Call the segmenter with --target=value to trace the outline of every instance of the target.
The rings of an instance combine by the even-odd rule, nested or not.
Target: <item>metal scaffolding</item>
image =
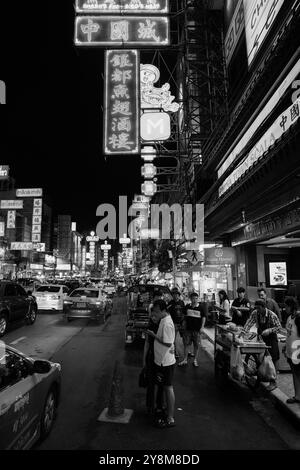
[[[171,115],[172,133],[168,141],[153,144],[159,156],[168,159],[161,164],[171,167],[170,156],[174,159],[174,173],[168,172],[162,184],[158,184],[158,191],[169,193],[165,195],[165,199],[194,202],[196,196],[195,169],[200,167],[205,156],[205,148],[219,122],[227,116],[227,100],[226,71],[223,50],[223,0],[172,0],[171,5],[171,47],[160,50],[142,52],[142,60],[156,65],[161,72],[161,83],[170,82],[172,94],[176,94],[176,100],[180,105],[180,110],[176,113]]]

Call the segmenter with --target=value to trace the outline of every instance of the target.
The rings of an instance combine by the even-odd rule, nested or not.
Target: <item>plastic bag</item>
[[[245,373],[244,368],[243,362],[242,355],[240,351],[240,348],[236,347],[234,345],[231,347],[230,364],[230,372],[233,378],[237,380],[241,380],[244,376]]]
[[[258,368],[258,377],[262,382],[266,382],[275,381],[277,377],[275,366],[269,353],[266,353],[263,360],[261,364]]]

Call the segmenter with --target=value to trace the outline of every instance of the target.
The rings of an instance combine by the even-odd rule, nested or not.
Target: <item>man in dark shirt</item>
[[[232,313],[232,322],[234,323],[238,326],[244,326],[249,318],[251,307],[250,301],[245,296],[246,292],[244,288],[240,286],[237,290],[238,297],[234,300],[231,307]]]
[[[184,302],[180,299],[180,293],[178,289],[177,288],[173,288],[172,290],[172,294],[173,298],[170,302],[167,309],[171,316],[175,327],[175,355],[178,359],[178,355],[176,351],[176,340],[178,332],[179,332],[182,337],[182,325],[184,318],[184,312],[185,306]]]
[[[281,311],[279,306],[275,300],[271,298],[267,297],[267,293],[265,289],[263,288],[259,288],[257,291],[259,299],[264,300],[266,304],[266,308],[270,310],[276,314],[280,322],[282,321]]]
[[[183,325],[184,333],[183,331],[184,354],[184,359],[177,365],[182,366],[187,364],[188,354],[188,346],[193,342],[194,350],[194,358],[193,365],[198,368],[198,363],[197,359],[200,339],[200,335],[204,327],[206,319],[206,315],[204,310],[199,303],[199,297],[197,293],[191,293],[191,303],[185,307],[185,315]]]

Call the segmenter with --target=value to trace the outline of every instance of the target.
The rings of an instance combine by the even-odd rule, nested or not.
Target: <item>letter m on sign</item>
[[[145,141],[153,141],[157,140],[160,141],[169,139],[171,134],[171,128],[170,117],[167,113],[161,112],[145,112],[141,118],[141,138]]]
[[[0,104],[6,104],[6,87],[5,82],[0,80]]]

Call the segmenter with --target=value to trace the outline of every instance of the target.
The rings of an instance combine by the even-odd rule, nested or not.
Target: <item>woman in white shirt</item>
[[[220,311],[219,322],[224,324],[225,323],[230,322],[232,319],[230,311],[230,304],[228,296],[225,290],[221,290],[218,292],[219,300],[219,307],[216,308]]]
[[[292,297],[287,297],[285,300],[285,306],[288,317],[286,325],[287,335],[286,345],[284,351],[291,369],[293,376],[294,388],[295,392],[295,396],[287,400],[288,404],[300,403],[300,312],[297,310],[298,306],[296,300]]]

